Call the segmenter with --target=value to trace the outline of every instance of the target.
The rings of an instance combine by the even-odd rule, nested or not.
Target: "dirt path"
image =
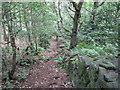
[[[30,75],[24,82],[19,85],[19,88],[71,88],[72,86],[70,82],[68,80],[69,78],[66,72],[66,70],[62,69],[57,69],[58,67],[56,66],[57,62],[56,63],[53,59],[48,61],[38,60],[38,64],[35,64],[28,68],[27,71],[28,71]],[[55,41],[56,37],[54,36],[53,36],[50,41],[49,51],[45,51],[44,53],[46,56],[47,57],[54,57],[54,56],[57,52],[57,42]]]

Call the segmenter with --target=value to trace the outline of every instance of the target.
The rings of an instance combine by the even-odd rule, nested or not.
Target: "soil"
[[[49,50],[45,50],[43,54],[48,58],[52,59],[48,61],[40,60],[36,61],[39,63],[35,64],[34,64],[29,67],[25,67],[26,70],[29,74],[28,78],[23,81],[23,82],[18,85],[17,86],[17,87],[22,88],[72,88],[72,85],[70,81],[69,80],[69,76],[68,76],[66,71],[65,69],[61,69],[57,66],[57,62],[53,61],[56,59],[50,57],[55,57],[55,56],[59,50],[57,49],[58,41],[57,43],[56,38],[57,37],[53,36],[52,37],[49,41],[50,43]]]

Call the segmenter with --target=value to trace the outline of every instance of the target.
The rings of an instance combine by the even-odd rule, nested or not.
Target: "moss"
[[[99,66],[103,67],[108,70],[116,70],[116,66],[109,62],[105,63],[100,63]]]
[[[79,58],[80,60],[79,59],[77,64],[70,62],[72,63],[68,65],[70,73],[70,77],[73,82],[75,87],[80,88],[106,88],[110,87],[111,84],[113,85],[111,87],[115,87],[118,85],[114,85],[115,83],[107,83],[104,78],[104,76],[108,73],[106,69],[109,67],[115,68],[115,66],[110,62],[112,61],[110,61],[104,57],[100,58],[101,57],[97,58],[94,58],[97,60],[94,60],[88,57],[81,56],[81,58]],[[99,66],[101,65],[105,66],[103,67]]]

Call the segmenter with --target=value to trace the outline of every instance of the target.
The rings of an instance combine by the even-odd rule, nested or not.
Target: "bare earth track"
[[[38,64],[31,65],[31,67],[29,67],[25,68],[29,74],[29,77],[23,82],[16,87],[21,88],[72,88],[71,82],[67,81],[69,80],[68,74],[67,76],[66,70],[62,69],[56,69],[59,68],[55,65],[58,63],[53,60],[55,59],[52,59],[48,61],[38,60]],[[49,51],[45,50],[47,51],[44,51],[44,53],[46,56],[47,57],[52,58],[50,57],[54,57],[58,50],[57,49],[57,43],[56,38],[57,37],[53,36],[50,41]]]

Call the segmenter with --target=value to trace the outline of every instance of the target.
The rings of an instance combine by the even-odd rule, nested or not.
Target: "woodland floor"
[[[38,64],[34,64],[29,67],[25,67],[25,68],[27,72],[28,74],[29,72],[29,77],[26,79],[21,83],[16,87],[23,88],[72,88],[72,85],[70,81],[69,83],[69,76],[67,74],[65,69],[56,69],[60,67],[56,66],[57,64],[58,63],[53,60],[56,60],[52,58],[51,60],[47,61],[41,60],[37,60]],[[58,42],[56,41],[56,37],[53,36],[50,40],[49,43],[50,41],[49,51],[47,50],[45,50],[43,54],[47,56],[46,57],[50,58],[52,57],[56,57],[54,56],[58,53],[56,52],[60,50],[57,49],[57,44]]]

